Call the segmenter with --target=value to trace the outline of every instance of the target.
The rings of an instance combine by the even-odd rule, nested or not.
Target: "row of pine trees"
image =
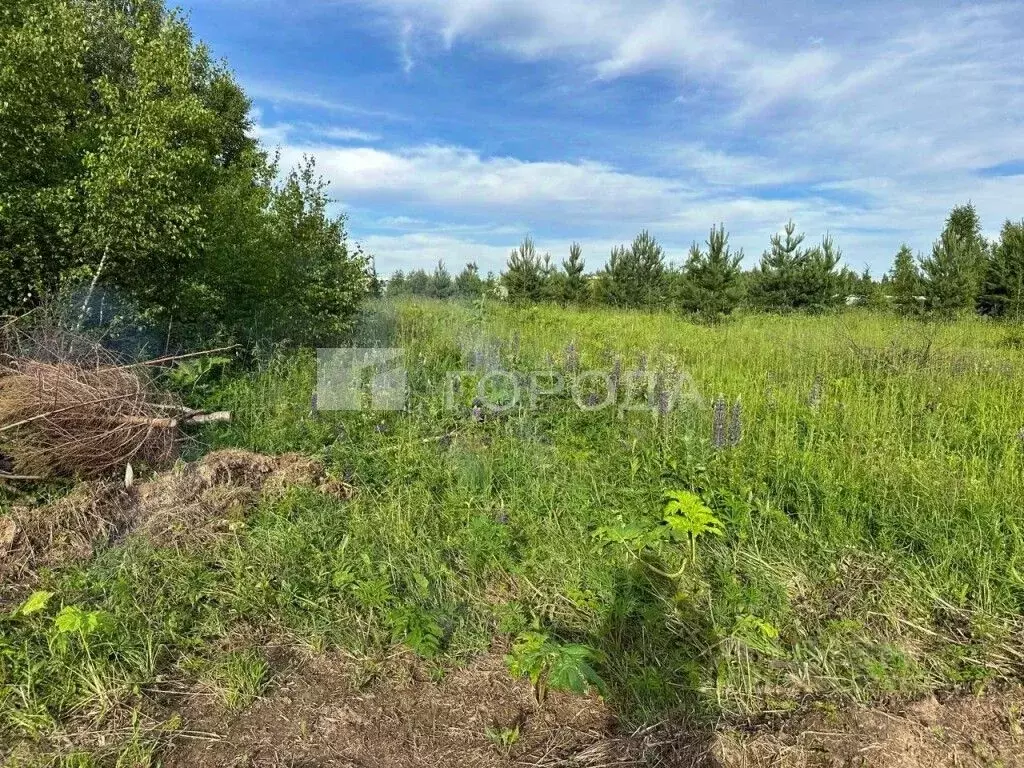
[[[660,243],[645,230],[630,245],[614,248],[602,270],[588,275],[579,243],[572,244],[567,259],[557,265],[549,254],[540,255],[529,236],[513,251],[501,276],[482,277],[474,263],[453,277],[441,262],[434,271],[397,272],[388,283],[389,296],[408,294],[438,298],[475,298],[495,291],[515,302],[557,302],[567,304],[601,304],[625,308],[675,308],[714,319],[729,315],[741,306],[768,311],[822,311],[851,302],[892,307],[908,313],[954,314],[974,310],[991,315],[1024,317],[1024,223],[1006,222],[999,239],[991,243],[982,236],[980,221],[973,204],[954,207],[930,255],[915,255],[907,245],[901,246],[891,270],[876,281],[867,270],[859,275],[842,264],[842,253],[829,234],[811,246],[791,221],[775,236],[756,267],[744,272],[742,251],[732,251],[724,225],[712,228],[704,245],[693,244],[683,265],[671,266]]]

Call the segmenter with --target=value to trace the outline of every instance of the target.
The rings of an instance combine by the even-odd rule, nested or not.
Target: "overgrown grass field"
[[[941,688],[977,688],[1020,675],[1024,553],[1024,334],[1010,326],[974,319],[938,325],[857,311],[828,317],[748,315],[717,326],[700,326],[669,315],[408,301],[369,310],[357,343],[404,348],[411,395],[405,412],[326,413],[311,409],[317,364],[312,353],[280,354],[255,370],[199,379],[190,393],[196,404],[233,410],[235,422],[203,433],[203,448],[240,447],[267,453],[300,452],[322,458],[332,474],[357,488],[350,502],[300,488],[262,501],[214,541],[169,549],[132,536],[84,564],[49,574],[39,588],[55,593],[46,606],[0,617],[0,732],[7,741],[51,737],[74,724],[116,721],[123,735],[132,733],[131,710],[147,687],[171,680],[203,680],[223,691],[228,705],[243,708],[273,674],[259,642],[237,638],[276,636],[316,648],[341,648],[362,661],[368,674],[395,643],[410,647],[440,676],[504,638],[515,646],[510,669],[570,687],[596,686],[627,724],[686,717],[706,722],[790,710],[811,701],[906,699]],[[497,413],[474,405],[474,385],[493,372],[558,371],[569,382],[599,370],[633,391],[632,408],[597,408],[596,377],[584,377],[577,404],[569,393],[543,395]],[[664,505],[672,492],[706,523],[676,529]],[[668,404],[665,382],[686,381],[685,396]],[[129,748],[145,754],[151,739],[142,732]],[[456,393],[449,372],[468,371]]]

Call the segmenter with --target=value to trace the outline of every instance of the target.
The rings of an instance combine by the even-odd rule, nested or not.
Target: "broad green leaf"
[[[16,613],[25,616],[31,615],[43,611],[48,605],[54,594],[53,592],[43,591],[36,591],[17,609]]]

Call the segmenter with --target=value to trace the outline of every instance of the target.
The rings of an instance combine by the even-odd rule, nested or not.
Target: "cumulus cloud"
[[[644,92],[680,111],[679,133],[657,132],[642,109],[634,115],[643,163],[614,151],[615,131],[608,128],[607,154],[597,145],[590,160],[567,156],[537,135],[529,159],[483,152],[487,137],[468,125],[455,142],[409,140],[388,129],[380,141],[350,135],[351,142],[375,146],[339,146],[342,137],[286,126],[262,125],[265,140],[283,146],[285,164],[315,153],[335,195],[345,203],[404,221],[393,232],[375,233],[381,254],[402,262],[422,245],[421,261],[430,261],[447,246],[464,255],[478,248],[496,266],[520,233],[530,230],[559,244],[573,235],[602,248],[648,226],[677,248],[704,237],[711,223],[724,221],[750,256],[758,255],[772,232],[791,217],[814,237],[828,229],[838,237],[851,263],[885,268],[902,239],[926,251],[950,207],[969,198],[976,204],[991,235],[1005,218],[1020,218],[1024,177],[981,173],[1019,159],[1024,122],[1024,62],[1019,45],[1024,23],[1018,3],[882,3],[803,14],[791,0],[761,11],[727,0],[347,0],[389,21],[409,80],[414,82],[425,58],[451,56],[455,46],[466,46],[515,61],[554,62],[579,75],[576,92],[594,95],[615,79],[655,72],[666,85]],[[332,100],[271,91],[270,96],[326,106]],[[485,232],[456,228],[469,226],[490,228]]]
[[[490,217],[543,219],[581,225],[616,216],[628,221],[644,218],[658,220],[670,216],[683,201],[697,196],[697,190],[678,180],[627,173],[602,163],[555,161],[529,162],[510,157],[485,157],[464,147],[427,145],[391,150],[363,147],[339,147],[322,144],[283,145],[281,158],[286,166],[298,163],[304,154],[316,156],[319,171],[330,181],[332,193],[343,200],[370,203],[383,201],[425,205],[438,210],[483,213]]]

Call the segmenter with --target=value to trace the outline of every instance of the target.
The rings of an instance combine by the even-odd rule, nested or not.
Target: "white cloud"
[[[701,96],[676,106],[681,113],[702,108],[673,135],[649,133],[647,112],[636,110],[633,136],[646,136],[648,159],[659,171],[634,171],[630,160],[573,160],[552,153],[545,161],[489,156],[468,147],[443,144],[336,146],[325,133],[263,125],[265,140],[283,145],[286,164],[305,152],[315,154],[336,195],[346,203],[428,223],[396,225],[397,235],[377,236],[382,255],[405,261],[421,246],[428,262],[447,247],[463,255],[478,249],[497,266],[521,232],[576,236],[595,244],[628,239],[638,228],[649,227],[677,248],[704,237],[710,224],[723,220],[750,258],[759,255],[771,233],[791,216],[813,238],[831,229],[852,263],[885,267],[901,240],[926,251],[951,206],[971,198],[991,234],[1005,218],[1022,217],[1023,177],[981,178],[976,169],[1022,157],[1024,127],[1024,58],[1019,51],[1024,25],[1019,3],[875,3],[867,9],[820,9],[801,17],[784,1],[762,15],[731,0],[345,0],[381,11],[395,30],[405,71],[415,80],[415,58],[444,54],[443,46],[474,45],[530,61],[558,59],[578,67],[582,85],[656,70]],[[289,93],[268,94],[327,109],[328,100]],[[543,157],[549,146],[539,134],[532,154]],[[468,144],[477,143],[471,125],[457,134]],[[669,105],[677,93],[654,90]],[[467,220],[488,231],[465,230]]]
[[[329,180],[331,193],[347,207],[362,211],[352,225],[367,227],[366,243],[381,259],[382,269],[435,262],[450,247],[451,253],[499,268],[507,250],[529,231],[545,233],[560,245],[574,236],[604,246],[629,240],[639,229],[648,228],[670,245],[679,261],[691,240],[703,240],[712,224],[724,222],[732,234],[734,247],[745,249],[750,263],[762,253],[770,234],[791,218],[813,239],[830,230],[854,266],[869,262],[883,270],[902,239],[926,251],[951,206],[971,197],[994,233],[1005,218],[1019,217],[1020,177],[980,178],[953,173],[936,179],[927,187],[918,186],[916,177],[868,176],[813,183],[807,179],[788,196],[758,197],[755,184],[799,180],[805,171],[798,169],[787,177],[785,168],[757,167],[757,158],[708,152],[692,145],[678,150],[682,168],[697,169],[701,181],[684,182],[675,177],[634,174],[595,162],[530,162],[508,157],[488,158],[466,148],[428,145],[392,150],[312,144],[282,146],[282,167],[295,165],[305,153],[317,156],[318,169]],[[375,220],[365,212],[381,208],[397,212]]]
[[[264,81],[243,82],[247,95],[258,102],[266,102],[277,105],[288,105],[304,107],[327,112],[337,112],[393,120],[404,120],[402,116],[386,111],[367,108],[347,101],[313,92],[306,91]]]
[[[697,195],[697,191],[680,181],[665,178],[626,173],[605,164],[593,162],[528,162],[509,157],[483,157],[470,149],[447,146],[417,146],[395,151],[364,147],[339,147],[320,144],[293,144],[282,147],[283,166],[295,165],[304,154],[316,155],[319,170],[330,181],[332,193],[346,202],[368,203],[386,201],[495,216],[506,220],[524,216],[579,225],[616,217],[627,221],[658,220],[671,216],[682,202]]]
[[[350,142],[371,143],[381,140],[379,134],[352,128],[331,126],[324,128],[312,128],[313,132],[317,135],[327,140],[342,142]]]
[[[437,233],[412,233],[399,235],[369,235],[359,239],[367,252],[374,255],[378,271],[387,276],[398,270],[409,271],[415,269],[431,270],[440,261],[444,261],[450,271],[458,272],[467,263],[476,262],[483,272],[491,271],[498,272],[503,267],[509,250],[504,247]]]
[[[396,19],[403,59],[407,63],[408,40],[413,31],[437,37],[447,49],[463,40],[486,41],[518,57],[531,60],[567,56],[583,62],[597,78],[613,78],[649,71],[673,71],[688,76],[710,77],[751,97],[748,108],[816,88],[817,78],[830,68],[831,56],[823,50],[803,51],[797,46],[766,49],[742,34],[712,3],[684,0],[428,0],[348,0],[388,12]]]

